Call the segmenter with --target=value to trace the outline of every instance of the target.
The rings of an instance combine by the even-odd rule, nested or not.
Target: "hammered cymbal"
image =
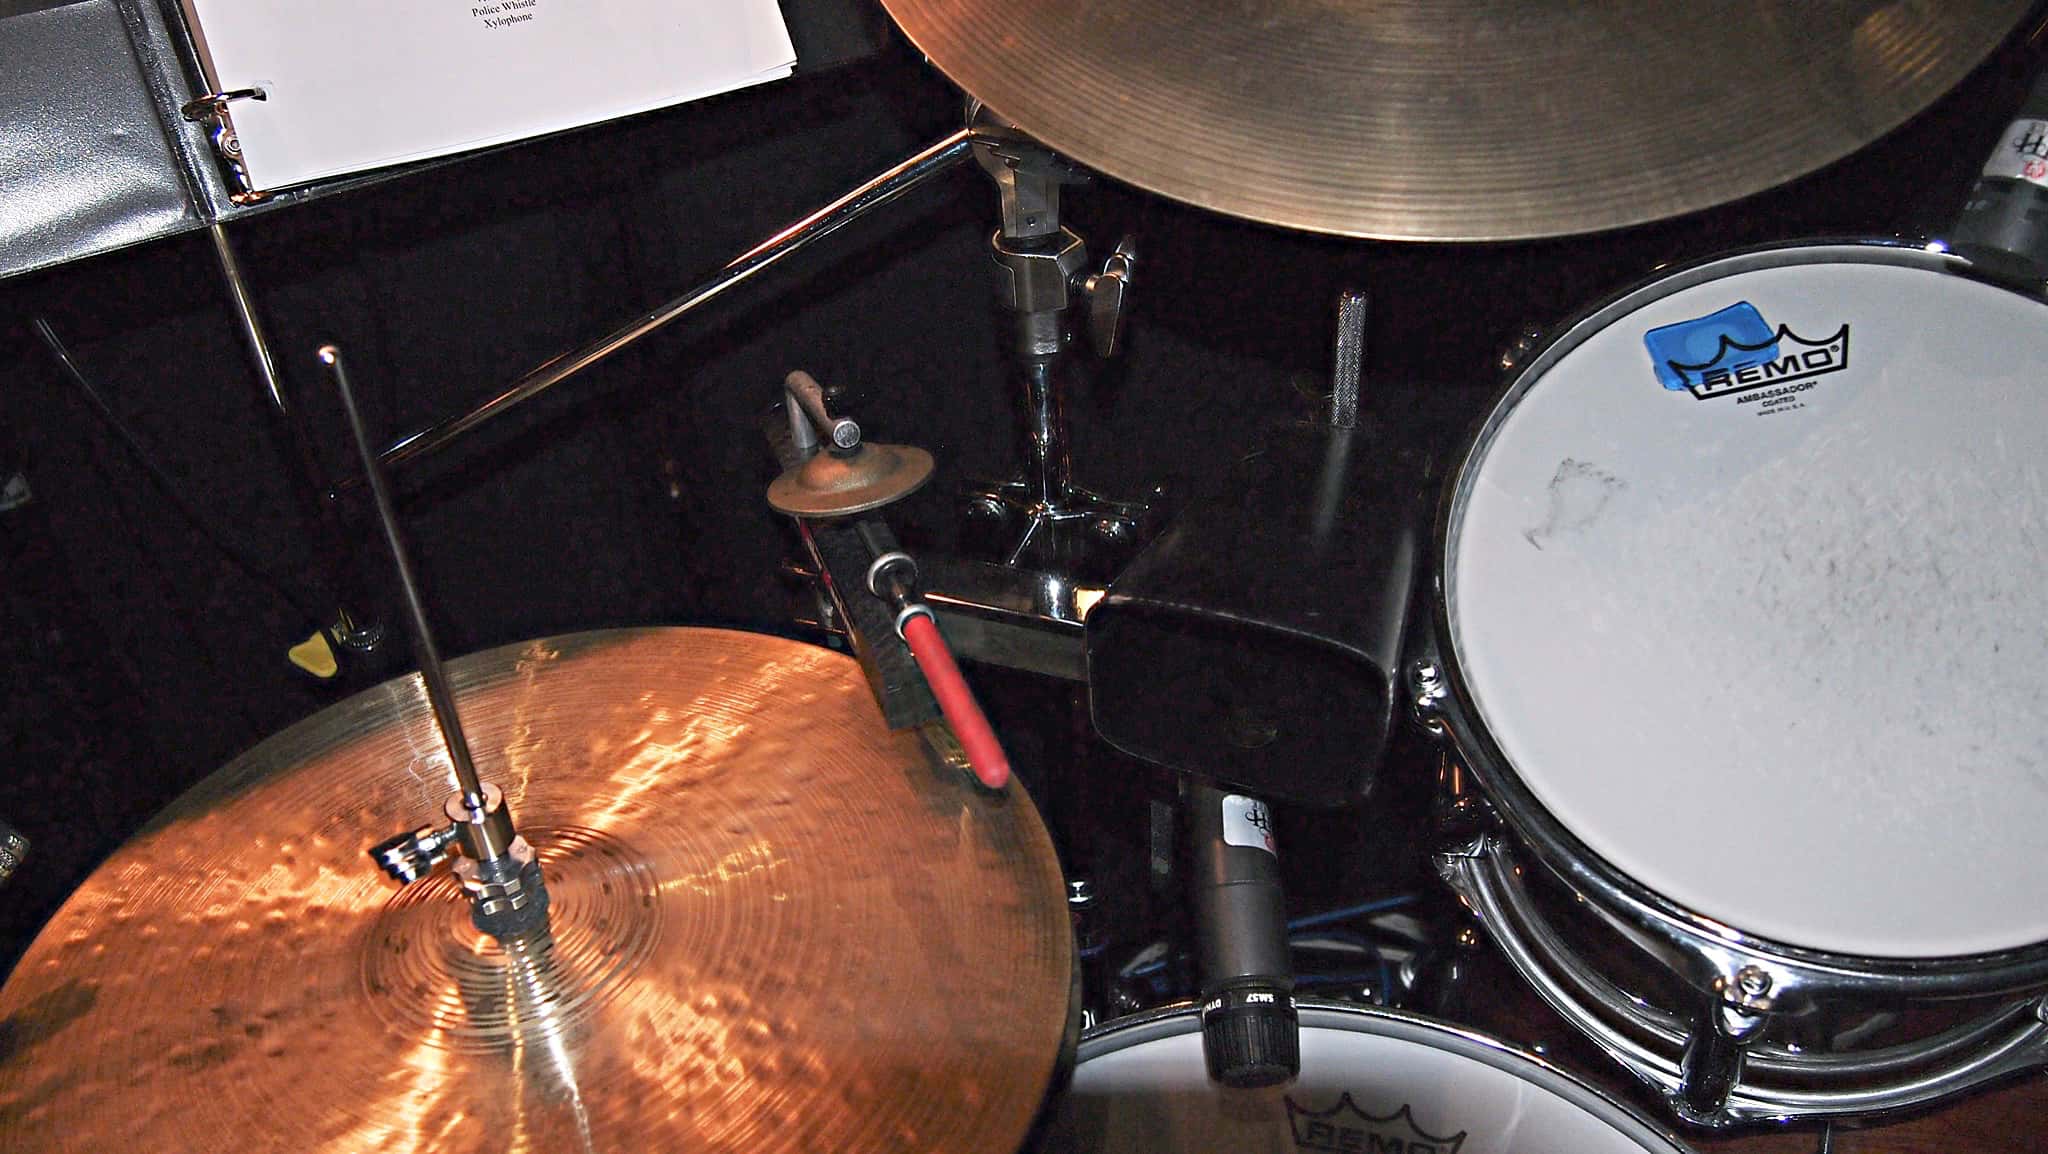
[[[792,641],[727,631],[673,628],[581,634],[488,651],[449,665],[480,772],[501,785],[549,875],[552,937],[508,948],[475,931],[448,871],[401,889],[375,869],[365,848],[436,813],[453,780],[417,676],[373,688],[271,738],[195,787],[95,872],[35,940],[0,994],[0,1144],[12,1151],[539,1151],[1013,1150],[1049,1087],[1067,1020],[1073,961],[1061,879],[1045,829],[1026,794],[981,792],[956,770],[932,767],[912,737],[886,732],[852,659]]]
[[[1241,218],[1319,232],[1396,240],[1507,240],[1586,232],[1644,222],[1734,200],[1817,169],[1882,136],[1950,89],[2017,25],[2027,0],[1774,0],[1748,3],[1620,4],[1597,0],[1044,0],[882,0],[907,37],[962,89],[1070,159],[1138,187]]]

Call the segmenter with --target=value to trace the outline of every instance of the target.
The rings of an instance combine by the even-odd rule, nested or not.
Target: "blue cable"
[[[1402,907],[1417,901],[1417,896],[1412,893],[1389,898],[1303,917],[1290,921],[1287,927],[1290,932],[1329,924]]]

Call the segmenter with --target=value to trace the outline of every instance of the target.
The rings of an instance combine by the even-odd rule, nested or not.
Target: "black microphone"
[[[1988,274],[2035,289],[2048,279],[2048,75],[2039,77],[1985,163],[1947,239],[1948,248]]]
[[[1278,860],[1269,811],[1263,801],[1190,779],[1185,793],[1191,855],[1189,882],[1195,912],[1204,1054],[1210,1078],[1229,1086],[1243,1088],[1273,1085],[1292,1079],[1299,1071],[1298,1019],[1292,999],[1293,981]]]

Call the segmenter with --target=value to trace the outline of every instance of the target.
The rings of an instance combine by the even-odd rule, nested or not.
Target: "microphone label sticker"
[[[1982,170],[1983,177],[2019,179],[2048,188],[2048,121],[2033,119],[2015,120],[2008,128],[2001,144],[1987,160]]]
[[[1710,314],[1647,330],[1643,339],[1658,383],[1667,390],[1688,392],[1701,402],[1732,396],[1737,405],[1756,405],[1759,413],[1792,411],[1805,406],[1801,398],[1826,376],[1848,368],[1850,327],[1844,322],[1829,335],[1816,339],[1802,336],[1785,323],[1773,324],[1749,301],[1741,301]]]
[[[1229,845],[1259,848],[1277,857],[1277,845],[1273,836],[1271,817],[1265,803],[1253,798],[1231,794],[1222,798],[1222,824],[1224,841]]]

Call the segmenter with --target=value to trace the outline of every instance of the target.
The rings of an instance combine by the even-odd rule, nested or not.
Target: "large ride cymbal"
[[[436,814],[453,781],[417,677],[364,692],[266,741],[195,788],[93,874],[37,938],[0,994],[0,1142],[8,1151],[541,1151],[1014,1150],[1047,1091],[1066,1028],[1073,962],[1061,880],[1045,828],[1022,790],[986,794],[955,770],[932,768],[913,738],[887,733],[851,659],[795,642],[709,629],[660,629],[575,635],[482,653],[450,664],[478,769],[502,787],[549,874],[552,937],[507,948],[470,927],[467,902],[446,872],[401,889],[378,873],[365,847]]]
[[[1883,135],[1952,87],[2018,23],[2028,0],[1759,0],[1745,3],[1623,4],[1597,0],[1200,0],[882,0],[909,38],[959,86],[1055,150],[1114,178],[1196,205],[1271,224],[1358,237],[1429,240],[1503,240],[1584,232],[1643,222],[1736,199],[1816,169]]]

